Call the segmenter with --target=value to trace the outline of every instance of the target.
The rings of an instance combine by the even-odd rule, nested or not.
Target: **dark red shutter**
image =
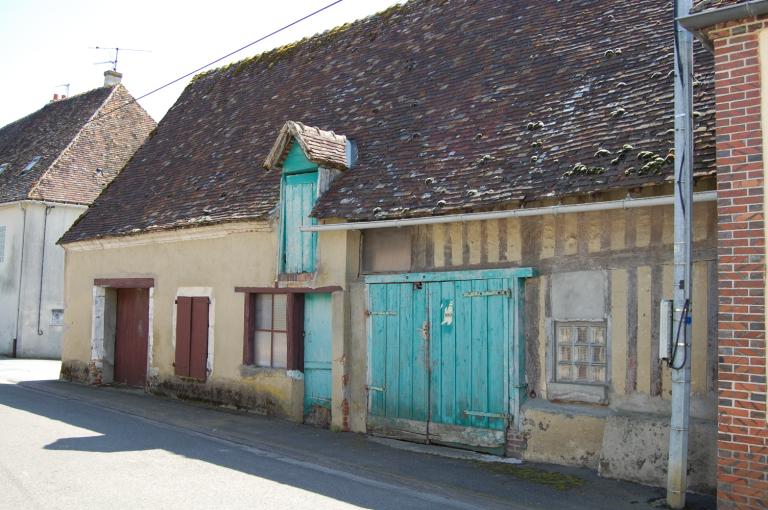
[[[304,370],[304,362],[303,358],[304,352],[304,332],[303,328],[304,324],[304,294],[292,293],[288,295],[287,324],[287,370]]]
[[[189,376],[201,380],[205,380],[207,373],[207,357],[209,318],[209,297],[194,297],[192,301],[191,334],[189,361]]]
[[[187,377],[190,375],[190,354],[192,315],[192,297],[177,297],[176,302],[177,309],[176,336],[175,375]]]
[[[244,296],[244,329],[243,352],[243,365],[253,365],[255,357],[253,341],[255,330],[255,294],[247,293]]]

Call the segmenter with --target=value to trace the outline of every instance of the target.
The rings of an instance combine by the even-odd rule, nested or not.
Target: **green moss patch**
[[[484,468],[495,473],[512,476],[516,479],[550,487],[560,491],[565,491],[581,487],[585,484],[585,480],[573,475],[566,474],[554,471],[550,471],[530,466],[522,466],[513,464],[499,463],[480,463]]]

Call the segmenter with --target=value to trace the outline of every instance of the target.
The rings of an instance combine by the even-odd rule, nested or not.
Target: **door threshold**
[[[430,444],[417,443],[389,438],[373,436],[367,436],[370,441],[397,449],[402,450],[450,458],[492,463],[520,464],[524,461],[520,459],[509,457],[505,457],[468,450]]]

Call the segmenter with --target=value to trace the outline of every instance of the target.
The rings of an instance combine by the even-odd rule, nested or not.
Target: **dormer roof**
[[[341,170],[348,170],[351,166],[351,153],[348,149],[349,142],[346,137],[333,132],[305,125],[299,122],[287,121],[280,130],[278,136],[263,165],[270,170],[280,166],[288,152],[291,143],[294,139],[299,145],[309,161],[323,167]]]

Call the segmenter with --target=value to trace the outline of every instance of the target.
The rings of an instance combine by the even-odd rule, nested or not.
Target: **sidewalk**
[[[630,509],[665,508],[663,489],[600,478],[590,470],[529,463],[515,464],[482,461],[480,456],[437,447],[428,447],[372,438],[361,434],[337,433],[236,411],[212,408],[206,405],[155,397],[139,391],[105,387],[97,388],[50,380],[34,380],[36,375],[54,373],[52,362],[36,362],[28,360],[9,360],[0,358],[0,382],[17,383],[27,389],[78,401],[82,404],[95,406],[178,430],[271,453],[324,469],[341,471],[387,483],[438,493],[444,496],[473,501],[479,506],[488,508],[581,509]],[[690,494],[688,509],[715,509],[714,497]],[[436,453],[446,453],[458,458],[445,457]]]

